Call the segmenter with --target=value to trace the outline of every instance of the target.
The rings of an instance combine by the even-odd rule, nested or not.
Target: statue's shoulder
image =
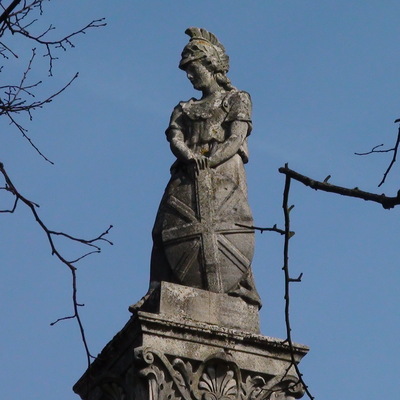
[[[250,94],[244,91],[235,89],[228,92],[225,97],[222,104],[228,115],[226,119],[228,121],[238,120],[249,121],[251,120],[251,116],[252,104]]]
[[[184,115],[193,121],[204,120],[212,118],[215,113],[216,109],[220,108],[222,102],[221,95],[213,98],[204,100],[198,100],[192,97],[189,101],[180,103],[181,109]]]
[[[191,105],[196,99],[193,97],[186,101],[181,101],[174,107],[173,112],[182,112],[184,108],[185,108]]]
[[[245,91],[240,90],[235,88],[227,92],[226,91],[225,100],[230,101],[250,101],[251,103],[251,98],[249,93]]]
[[[166,131],[167,135],[169,130],[174,129],[182,129],[184,122],[183,117],[184,111],[183,111],[188,105],[196,99],[192,98],[187,101],[182,101],[177,104],[174,108],[172,112],[169,125]]]

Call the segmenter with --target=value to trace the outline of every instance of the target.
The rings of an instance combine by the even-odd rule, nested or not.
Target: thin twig
[[[14,213],[18,203],[18,197],[15,197],[13,207],[9,209],[6,209],[0,210],[0,213],[12,213],[10,214]],[[5,187],[0,189],[5,190],[9,191],[8,190],[8,189],[9,188]]]
[[[69,47],[74,47],[73,39],[78,35],[87,33],[89,29],[102,27],[106,25],[104,18],[97,19],[93,20],[81,28],[65,36],[50,40],[50,32],[56,28],[51,24],[45,29],[36,34],[33,25],[39,19],[34,17],[37,13],[41,16],[43,13],[42,5],[44,0],[37,0],[27,1],[15,0],[10,3],[8,7],[2,7],[3,11],[0,17],[0,37],[2,40],[0,43],[0,53],[6,60],[10,54],[17,59],[19,55],[5,43],[4,37],[8,33],[21,35],[35,45],[42,49],[45,57],[49,57],[49,75],[52,76],[53,62],[57,58],[55,52],[60,49],[65,51]],[[43,154],[28,135],[27,130],[16,118],[16,114],[22,113],[26,112],[31,120],[32,118],[32,111],[42,107],[50,102],[57,96],[70,86],[73,81],[77,78],[77,74],[63,87],[55,93],[42,100],[31,101],[28,97],[35,97],[35,90],[42,82],[40,81],[33,84],[27,84],[28,76],[32,68],[36,49],[33,49],[31,58],[26,69],[23,73],[19,84],[15,85],[7,85],[0,88],[3,93],[0,97],[0,115],[5,115],[9,120],[11,125],[17,128],[23,136],[38,153],[42,157],[47,161],[53,164],[53,162]]]
[[[356,152],[353,154],[361,156],[369,155],[375,153],[386,153],[392,151],[393,151],[393,149],[377,150],[375,150],[385,145],[383,143],[378,145],[377,145],[373,147],[370,151],[362,153]]]
[[[13,35],[17,34],[21,35],[30,41],[39,45],[46,50],[44,57],[48,57],[49,61],[49,76],[52,76],[53,63],[58,57],[53,54],[53,50],[61,49],[65,51],[69,48],[76,47],[72,41],[77,35],[84,34],[90,29],[102,27],[106,25],[104,18],[97,19],[93,20],[85,26],[63,37],[52,40],[48,39],[48,34],[56,28],[51,24],[45,29],[39,33],[34,33],[33,26],[38,19],[31,16],[35,9],[39,9],[39,15],[43,14],[42,4],[44,0],[33,0],[31,3],[23,2],[22,7],[17,9],[22,0],[14,0],[0,16],[0,38],[8,31]],[[1,53],[8,51],[12,54],[16,54],[5,45],[5,49],[1,49]],[[27,22],[28,17],[30,18]]]
[[[390,171],[392,167],[396,161],[397,154],[400,141],[400,127],[399,125],[398,132],[396,142],[396,143],[393,149],[393,157],[387,169],[384,174],[382,179],[378,186],[379,187],[385,182],[386,178]],[[399,120],[394,121],[397,122],[399,122]]]
[[[247,225],[239,224],[237,223],[236,225],[240,227],[247,228],[253,230],[257,230],[261,232],[262,233],[265,231],[269,231],[279,233],[280,235],[284,235],[285,234],[285,230],[279,229],[276,224],[272,227],[260,227]],[[293,232],[290,232],[290,233],[292,237],[295,233]]]
[[[14,125],[21,133],[22,135],[29,143],[40,156],[46,161],[53,165],[54,165],[54,162],[44,155],[41,151],[27,134],[27,130],[20,125],[13,117],[10,113],[6,113],[7,117],[11,120],[10,124]]]
[[[382,144],[378,145],[372,148],[370,151],[362,153],[353,153],[360,156],[362,156],[369,155],[375,153],[385,153],[392,152],[394,153],[391,161],[383,176],[383,177],[378,186],[379,187],[385,182],[386,178],[395,162],[397,157],[398,149],[400,142],[400,127],[399,125],[398,132],[396,142],[393,148],[388,149],[378,150],[376,150],[384,145]],[[398,123],[400,123],[400,119],[397,119],[393,122]]]
[[[41,108],[46,104],[51,103],[53,99],[63,92],[78,78],[79,74],[77,73],[59,90],[43,100],[28,102],[28,100],[23,97],[25,95],[29,97],[35,97],[30,89],[38,87],[42,82],[40,81],[33,84],[27,84],[26,81],[36,55],[36,50],[32,48],[32,55],[24,72],[20,81],[17,85],[8,85],[0,87],[4,94],[3,98],[0,98],[0,116],[3,115],[7,116],[10,121],[10,124],[17,128],[23,136],[41,157],[45,159],[48,163],[54,164],[51,160],[42,153],[38,147],[28,135],[26,130],[16,119],[13,114],[28,113],[30,119],[32,119],[32,111]]]

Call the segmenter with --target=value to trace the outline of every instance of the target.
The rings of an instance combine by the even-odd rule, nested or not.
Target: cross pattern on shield
[[[242,225],[252,226],[253,222],[250,209],[247,203],[246,196],[237,184],[224,175],[220,174],[213,169],[205,169],[198,172],[193,181],[183,180],[172,188],[164,211],[167,215],[164,221],[162,232],[162,239],[167,259],[173,272],[179,283],[221,293],[228,292],[237,286],[240,281],[248,272],[254,252],[254,230],[237,226]]]

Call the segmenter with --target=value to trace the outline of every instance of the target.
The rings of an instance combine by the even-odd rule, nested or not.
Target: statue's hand
[[[204,170],[209,168],[209,159],[206,157],[202,155],[198,156],[196,155],[191,160],[194,166],[194,170],[196,175],[198,175],[200,171],[200,170]]]

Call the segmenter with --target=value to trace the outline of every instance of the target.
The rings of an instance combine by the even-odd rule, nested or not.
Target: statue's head
[[[229,58],[225,52],[225,48],[224,47],[213,34],[201,28],[190,27],[184,32],[190,36],[190,40],[183,50],[181,56],[181,60],[179,66],[180,69],[185,70],[190,63],[197,60],[201,60],[202,64],[206,66],[212,72],[226,74],[229,69]]]

